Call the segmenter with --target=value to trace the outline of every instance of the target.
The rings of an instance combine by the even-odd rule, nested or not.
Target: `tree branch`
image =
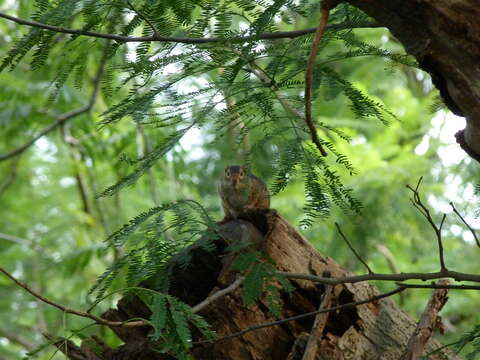
[[[219,42],[236,42],[262,40],[269,40],[287,38],[294,38],[310,34],[315,32],[317,28],[311,28],[293,31],[263,33],[258,35],[248,36],[242,36],[227,38],[203,38],[177,37],[154,35],[150,36],[134,37],[89,31],[78,29],[71,29],[63,27],[50,25],[34,21],[21,19],[4,13],[0,13],[0,17],[16,23],[20,25],[24,25],[43,29],[60,33],[64,33],[91,37],[108,39],[123,43],[130,42],[173,42],[189,44],[199,44]],[[326,28],[330,30],[338,30],[354,28],[373,28],[384,27],[375,22],[367,22],[359,24],[344,23],[334,24]]]
[[[433,332],[438,325],[438,314],[448,300],[447,295],[449,291],[445,288],[441,289],[436,289],[433,293],[422,315],[414,332],[408,341],[405,352],[401,356],[400,360],[412,360],[419,359],[423,353],[426,345],[428,341],[431,337]],[[437,283],[440,285],[448,285],[448,280],[442,280]]]
[[[0,232],[0,239],[2,239],[13,242],[20,245],[29,247],[30,246],[32,245],[33,241],[22,238],[12,235]]]
[[[476,285],[445,285],[432,283],[428,285],[424,284],[412,284],[400,282],[396,282],[397,285],[402,286],[406,288],[429,289],[441,289],[462,290],[480,290],[480,286]]]
[[[60,126],[64,141],[68,147],[69,153],[72,163],[73,176],[76,180],[76,182],[83,210],[87,214],[92,215],[92,210],[90,205],[88,193],[89,193],[88,185],[82,172],[80,163],[82,158],[81,151],[79,148],[79,143],[78,139],[74,138],[71,133],[68,124],[63,123]]]
[[[373,272],[366,262],[361,258],[361,257],[356,251],[347,238],[342,231],[338,223],[336,221],[335,224],[337,228],[337,229],[341,236],[347,244],[350,249],[355,255],[360,262],[366,267],[369,274],[373,274]]]
[[[410,185],[406,185],[407,188],[412,191],[413,195],[412,203],[427,220],[433,229],[436,235],[439,252],[439,257],[441,269],[442,271],[447,270],[444,259],[444,251],[442,243],[442,236],[441,232],[444,222],[446,218],[446,214],[444,214],[438,227],[435,223],[432,217],[428,208],[424,205],[422,201],[418,190],[422,181],[423,177],[420,178],[414,190]]]
[[[302,360],[314,360],[317,352],[319,340],[323,331],[328,320],[329,312],[321,313],[316,315],[305,350],[303,355]],[[319,307],[319,310],[326,309],[331,306],[333,291],[334,287],[326,284],[323,298]],[[330,277],[330,273],[328,273],[323,275],[326,277]]]
[[[192,312],[196,313],[197,312],[198,312],[219,298],[225,295],[234,291],[242,284],[246,277],[240,276],[230,285],[227,288],[220,290],[209,296],[204,300],[198,304],[193,307],[192,308]]]
[[[69,308],[53,301],[47,298],[35,291],[26,284],[16,278],[0,266],[0,273],[2,273],[17,285],[25,290],[39,300],[66,313],[71,314],[90,319],[101,325],[105,325],[111,327],[136,327],[151,326],[150,321],[145,319],[121,321],[111,321],[94,315],[90,313]],[[196,313],[198,312],[216,300],[221,297],[236,290],[244,281],[244,277],[242,276],[238,278],[230,285],[226,288],[218,291],[207,298],[192,308],[192,312]]]
[[[291,103],[281,97],[277,92],[279,90],[273,79],[253,60],[248,62],[249,68],[244,70],[250,72],[256,76],[264,85],[270,89],[281,105],[286,112],[299,119],[305,121],[304,115],[299,112]],[[242,55],[234,50],[240,57]],[[291,126],[294,126],[293,122]]]
[[[316,31],[307,63],[307,66],[305,74],[305,121],[310,132],[312,141],[316,146],[322,155],[323,156],[327,156],[327,154],[320,142],[315,125],[313,124],[311,112],[312,104],[312,87],[313,69],[315,64],[315,60],[321,40],[326,29],[326,26],[328,22],[330,8],[322,6],[321,9],[321,16],[319,25]]]
[[[384,256],[389,268],[392,273],[399,273],[401,272],[396,262],[396,260],[394,256],[388,247],[383,243],[376,243],[375,246],[378,252],[379,252]],[[399,304],[402,308],[405,303],[405,292],[404,294],[403,292],[399,294]]]
[[[352,302],[328,308],[306,313],[299,315],[294,316],[273,322],[266,323],[253,326],[238,332],[216,339],[193,342],[194,345],[201,344],[217,342],[226,340],[241,336],[249,332],[257,330],[268,327],[280,325],[290,321],[298,320],[313,316],[321,313],[325,313],[347,308],[349,308],[368,303],[375,301],[394,295],[406,289],[402,287],[398,287],[392,291],[378,295],[368,299],[355,302]]]
[[[457,281],[463,281],[480,282],[480,275],[464,273],[448,270],[429,273],[410,273],[388,274],[380,274],[376,273],[372,274],[357,275],[344,277],[332,278],[321,277],[309,274],[293,273],[278,271],[278,274],[287,277],[285,278],[308,280],[324,284],[333,285],[349,283],[354,283],[373,280],[390,281],[399,282],[397,281],[416,280],[422,280],[424,281],[445,278],[451,278]]]
[[[477,235],[475,230],[471,227],[457,210],[454,205],[453,202],[450,202],[450,204],[454,212],[461,220],[464,224],[470,231],[474,237],[475,240],[478,247],[480,247],[480,242]]]
[[[38,139],[44,136],[57,127],[63,124],[69,120],[77,116],[90,111],[94,104],[99,91],[101,77],[103,73],[104,68],[106,61],[106,55],[109,44],[107,43],[104,53],[100,62],[98,70],[93,82],[94,89],[90,98],[87,104],[75,110],[59,115],[55,121],[43,129],[39,133],[19,147],[9,152],[4,154],[0,154],[0,162],[5,160],[16,156],[22,153],[35,143]],[[2,15],[0,12],[0,17]]]
[[[81,311],[69,308],[55,302],[43,296],[32,289],[26,284],[16,278],[1,267],[0,268],[0,272],[2,273],[16,284],[25,290],[33,296],[45,303],[60,310],[65,313],[76,315],[81,317],[88,318],[96,322],[96,323],[113,327],[122,326],[128,327],[145,326],[150,325],[149,321],[145,320],[140,320],[127,322],[115,321],[110,321],[88,313]]]
[[[14,343],[24,348],[28,351],[33,351],[34,347],[29,340],[24,338],[16,333],[7,332],[7,331],[0,329],[0,337],[2,337],[8,340],[13,343]]]
[[[17,157],[16,159],[12,161],[10,171],[6,177],[0,185],[0,198],[6,190],[13,184],[17,176],[18,166],[20,158],[21,157]]]

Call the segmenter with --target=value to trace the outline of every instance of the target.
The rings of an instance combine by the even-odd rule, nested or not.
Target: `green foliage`
[[[150,307],[152,312],[151,323],[154,328],[154,332],[152,335],[153,340],[162,340],[163,343],[159,349],[160,352],[173,351],[177,359],[190,359],[189,350],[192,346],[192,339],[189,324],[197,328],[207,341],[215,338],[215,334],[206,321],[201,317],[192,312],[190,307],[174,297],[162,294],[155,294]]]
[[[36,355],[48,347],[52,345],[56,342],[60,340],[56,338],[53,339],[46,342],[42,343],[34,348],[34,349],[26,353],[25,356],[28,358]]]
[[[172,266],[176,264],[187,267],[189,260],[189,250],[187,246],[202,238],[202,243],[198,244],[206,249],[213,249],[211,244],[217,236],[215,231],[216,225],[201,205],[193,200],[182,200],[152,208],[146,212],[139,214],[118,230],[110,235],[107,240],[110,245],[127,251],[125,255],[116,260],[97,280],[90,290],[89,294],[96,293],[96,301],[103,297],[121,271],[125,269],[127,273],[127,285],[131,286],[154,275],[159,290],[168,291],[168,280]],[[148,221],[154,216],[153,221]]]
[[[186,128],[181,130],[166,138],[164,142],[159,145],[143,158],[138,161],[137,168],[131,173],[123,178],[117,183],[114,185],[109,187],[100,194],[99,197],[106,196],[111,196],[118,192],[121,189],[127,186],[134,184],[140,177],[143,174],[152,167],[156,160],[160,158],[173,148],[186,132],[190,128]]]
[[[95,3],[86,0],[81,7],[77,2],[65,0],[53,6],[43,2],[36,3],[38,20],[54,25],[63,25],[77,7],[82,16],[77,21],[87,29],[116,31],[129,36],[137,27],[142,26],[141,34],[147,36],[153,33],[152,26],[164,36],[173,36],[181,29],[192,34],[203,34],[209,26],[214,36],[227,38],[241,34],[253,35],[246,44],[223,42],[201,45],[183,45],[186,51],[172,53],[173,47],[167,43],[152,47],[150,41],[137,45],[135,59],[118,68],[125,79],[119,89],[128,88],[128,95],[104,112],[103,126],[111,125],[130,115],[137,122],[154,126],[170,127],[172,131],[138,162],[136,169],[102,192],[98,196],[111,196],[124,187],[132,185],[179,142],[190,128],[214,123],[219,134],[229,128],[242,126],[239,142],[249,134],[254,137],[261,133],[271,134],[271,143],[283,142],[285,123],[297,121],[283,115],[282,91],[289,95],[303,87],[303,73],[306,63],[284,49],[296,49],[304,54],[308,53],[310,42],[300,39],[266,43],[255,41],[256,35],[277,29],[276,16],[280,11],[284,17],[305,16],[311,11],[311,5],[304,3],[297,5],[285,0],[253,3],[243,2],[225,2],[217,6],[210,2],[198,3],[188,1],[179,7],[174,3],[146,1],[129,3],[100,1]],[[344,187],[332,164],[321,164],[309,154],[295,162],[303,168],[298,174],[304,178],[307,217],[303,224],[310,225],[315,217],[328,215],[332,203],[358,211],[358,203]],[[387,124],[385,114],[394,116],[384,105],[358,90],[338,72],[320,63],[315,75],[325,78],[320,82],[316,81],[316,92],[322,83],[331,89],[335,88],[334,97],[341,91],[350,100],[353,114],[359,118],[376,118]],[[322,42],[322,50],[333,40],[343,41],[346,51],[328,55],[325,63],[361,56],[383,57],[394,62],[411,65],[411,61],[403,55],[377,47],[360,40],[349,30],[329,30]],[[32,29],[32,34],[25,36],[5,59],[3,66],[16,65],[33,44],[40,44],[38,51],[33,54],[33,67],[40,67],[48,57],[48,52],[54,45],[47,36],[53,36],[53,32]],[[279,167],[273,190],[276,194],[286,185],[285,176],[293,171],[293,163],[289,160],[305,140],[304,132],[305,124],[291,125],[300,129],[287,139],[288,146]],[[76,73],[77,87],[82,86],[78,74],[85,66],[86,56],[80,55],[62,64],[54,82],[54,91],[50,98],[55,98],[72,73]],[[347,11],[343,8],[334,12],[332,18],[340,23],[348,21],[353,24],[366,19],[361,13]],[[193,91],[185,91],[180,83],[198,76],[211,77],[211,81]],[[242,20],[248,20],[248,31],[231,31],[237,6],[243,10]],[[104,92],[113,96],[114,68],[109,67],[102,81]],[[329,149],[337,157],[339,165],[351,167],[347,156],[337,151],[335,142],[329,142]],[[71,50],[84,47],[84,39],[74,36],[68,44],[73,46]],[[250,74],[264,73],[272,84],[279,84],[272,88],[260,78]],[[114,57],[118,43],[107,50],[107,61]],[[342,131],[331,125],[319,124],[342,137]],[[220,111],[217,105],[232,99],[235,103]],[[125,13],[134,15],[126,26],[120,20]],[[167,66],[173,66],[178,70],[173,73],[160,76]],[[212,17],[211,21],[192,15],[197,11]],[[119,15],[114,22],[106,25],[98,19],[112,19],[113,15]],[[295,107],[297,100],[294,95],[291,99]],[[220,72],[220,77],[214,77],[215,72]],[[264,59],[270,59],[264,66]]]
[[[471,345],[471,350],[467,353],[465,358],[468,360],[473,360],[477,359],[480,355],[480,325],[476,325],[472,330],[466,333],[452,345],[452,349],[458,353],[462,351],[467,345]]]
[[[251,251],[249,252],[243,252],[237,255],[232,265],[232,269],[246,274],[242,290],[242,297],[245,305],[250,306],[256,303],[264,295],[269,309],[275,317],[281,317],[282,301],[279,290],[279,284],[282,288],[282,290],[288,293],[293,291],[293,286],[283,276],[278,274],[274,263],[263,254],[257,251]]]

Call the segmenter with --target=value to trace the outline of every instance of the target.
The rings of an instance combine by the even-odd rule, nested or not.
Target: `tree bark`
[[[225,246],[233,241],[253,241],[275,262],[276,268],[280,271],[321,275],[327,270],[334,277],[351,275],[331,258],[323,256],[275,211],[251,212],[245,220],[230,221],[220,226],[221,239],[216,242],[216,251],[208,252],[197,244],[191,247],[192,260],[187,268],[176,267],[172,273],[170,293],[192,306],[204,300],[208,295],[228,286],[239,276],[230,269],[231,255],[222,257]],[[393,299],[386,298],[379,301],[331,312],[318,340],[319,344],[316,353],[316,359],[334,360],[355,359],[367,360],[372,359],[399,359],[415,327],[415,322],[396,305]],[[195,345],[192,352],[195,359],[233,359],[238,360],[263,359],[301,359],[315,316],[253,331],[241,336],[208,344]],[[277,320],[268,309],[266,299],[262,299],[248,309],[241,299],[241,289],[237,289],[207,306],[200,313],[212,326],[220,338],[256,325]],[[167,355],[154,353],[148,335],[150,328],[111,328],[125,344],[116,349],[103,348],[103,357],[110,359],[172,359]],[[295,290],[290,296],[284,292],[280,293],[283,299],[282,318],[318,310],[325,287],[306,280],[292,280]],[[332,305],[338,305],[370,298],[379,294],[377,288],[367,283],[336,285],[332,291]],[[109,310],[103,317],[112,320],[126,320],[133,317],[150,318],[149,310],[138,298],[126,297],[119,301],[117,308]],[[458,358],[446,351],[432,356],[429,359]],[[430,339],[425,349],[429,351],[441,346],[435,339]]]
[[[431,337],[433,332],[441,323],[440,318],[438,314],[448,300],[447,293],[448,295],[448,289],[435,289],[422,315],[414,332],[408,342],[407,347],[400,360],[414,360],[420,358],[424,352],[425,346],[428,341]],[[446,279],[437,282],[441,285],[448,285],[451,283]]]
[[[345,0],[365,12],[391,31],[394,36],[404,45],[406,51],[417,59],[422,69],[426,71],[431,75],[434,85],[438,88],[445,103],[450,110],[457,115],[466,117],[467,123],[466,128],[457,135],[457,140],[467,153],[480,162],[480,21],[480,8],[477,0]]]

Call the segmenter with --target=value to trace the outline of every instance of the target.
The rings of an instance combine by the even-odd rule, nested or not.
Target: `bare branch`
[[[298,111],[291,103],[280,96],[277,92],[279,89],[274,80],[253,60],[248,62],[249,68],[243,70],[248,71],[255,75],[264,85],[270,89],[285,111],[292,116],[306,122],[305,116]],[[233,50],[237,55],[241,56],[241,54],[235,50]]]
[[[373,272],[366,262],[361,258],[361,257],[356,251],[347,238],[342,231],[339,224],[336,221],[335,224],[337,228],[337,229],[341,236],[347,244],[350,249],[355,255],[360,262],[366,267],[369,274],[373,274]]]
[[[434,280],[444,278],[451,278],[457,281],[463,281],[480,282],[480,275],[464,273],[448,270],[430,273],[410,273],[388,274],[377,274],[379,273],[332,278],[321,277],[309,274],[293,273],[278,271],[277,273],[287,278],[294,279],[310,280],[314,282],[325,284],[334,285],[348,283],[354,283],[373,280],[392,281],[396,282],[410,280],[423,280],[421,281]]]
[[[319,340],[322,333],[328,320],[329,312],[324,312],[316,315],[305,350],[302,360],[314,360],[317,352]],[[334,287],[326,284],[323,298],[319,307],[319,310],[326,309],[331,306],[332,297]],[[330,277],[329,273],[323,275],[326,277]]]
[[[408,342],[405,352],[401,356],[400,360],[412,360],[419,359],[423,353],[426,345],[438,323],[438,314],[445,304],[448,299],[448,290],[444,288],[442,289],[436,289],[433,293],[422,315],[414,332]],[[437,283],[440,285],[448,285],[448,280],[441,280]]]
[[[402,291],[406,289],[402,287],[398,287],[392,291],[375,296],[368,299],[355,302],[352,302],[328,308],[302,314],[294,316],[273,322],[266,323],[253,326],[238,332],[216,339],[193,342],[194,345],[201,344],[223,341],[241,336],[249,332],[257,330],[268,327],[280,325],[288,322],[302,319],[316,315],[321,313],[325,313],[334,311],[346,308],[349,308],[368,303],[377,301],[383,298],[389,297]]]
[[[478,285],[444,285],[432,283],[428,285],[424,284],[413,284],[400,282],[396,282],[397,285],[402,286],[407,288],[428,289],[440,289],[461,290],[480,290],[480,286]]]
[[[447,214],[444,214],[441,221],[440,226],[437,227],[430,213],[429,209],[425,206],[420,197],[419,190],[423,177],[420,178],[414,190],[410,185],[406,185],[407,188],[412,191],[413,195],[412,203],[426,219],[433,229],[436,235],[439,252],[439,257],[441,269],[442,271],[447,270],[444,259],[444,251],[442,241],[442,236],[441,231]]]
[[[394,256],[388,247],[383,243],[376,243],[375,246],[378,252],[379,252],[384,256],[389,267],[391,272],[394,273],[399,273],[401,272],[396,262],[396,260]],[[405,292],[404,294],[403,292],[399,294],[399,305],[402,307],[405,303]]]
[[[105,325],[111,327],[138,327],[149,326],[151,325],[149,321],[145,319],[121,321],[111,321],[94,315],[90,313],[69,308],[53,301],[47,298],[35,291],[25,283],[17,279],[0,266],[0,273],[2,273],[16,284],[25,290],[39,300],[66,313],[71,314],[90,319],[101,325]],[[244,281],[244,277],[242,275],[228,287],[213,294],[192,308],[192,312],[198,312],[214,301],[223,296],[236,290]]]
[[[11,342],[16,344],[24,348],[28,351],[32,351],[35,347],[32,345],[30,340],[25,338],[14,332],[8,332],[2,329],[0,329],[0,337],[2,337],[10,341]]]
[[[98,70],[93,82],[94,89],[90,98],[87,104],[79,108],[60,115],[56,119],[55,121],[46,127],[31,139],[26,142],[22,145],[15,149],[9,152],[4,154],[0,154],[0,162],[5,160],[16,156],[22,153],[35,143],[39,139],[54,129],[71,119],[77,117],[77,116],[90,111],[94,104],[98,94],[100,86],[100,82],[103,72],[106,61],[106,56],[108,45],[107,43],[104,53],[100,62]]]
[[[43,296],[32,289],[28,285],[17,279],[12,275],[2,268],[0,266],[0,272],[2,273],[16,284],[41,301],[58,309],[65,313],[76,315],[81,317],[88,318],[94,321],[99,324],[106,325],[111,327],[115,327],[120,326],[129,327],[146,326],[150,324],[147,320],[128,321],[124,322],[118,321],[110,321],[88,313],[81,311],[69,308],[55,302]]]
[[[450,204],[454,212],[461,220],[464,224],[470,231],[474,237],[475,240],[478,247],[480,247],[480,242],[477,235],[475,230],[471,227],[457,210],[454,205],[453,202],[450,202]]]
[[[312,141],[316,146],[322,155],[323,156],[327,156],[327,154],[320,142],[315,125],[313,124],[311,112],[312,104],[312,85],[313,71],[315,60],[321,40],[325,31],[329,16],[329,8],[322,6],[321,9],[321,14],[320,23],[316,31],[307,63],[307,66],[305,74],[305,121],[310,132]]]
[[[123,43],[130,42],[173,42],[189,44],[196,44],[228,42],[227,43],[235,42],[289,38],[294,38],[310,34],[315,32],[317,28],[311,28],[293,31],[263,33],[258,35],[248,36],[241,36],[229,38],[203,38],[175,37],[155,35],[150,36],[136,37],[125,36],[113,34],[95,32],[78,29],[73,29],[45,24],[40,22],[21,19],[4,13],[0,13],[0,17],[16,23],[20,25],[25,25],[55,32],[108,39]],[[367,22],[360,24],[345,23],[333,24],[326,29],[339,30],[353,28],[377,28],[382,26],[374,22]]]
[[[14,183],[17,176],[18,168],[20,157],[16,157],[12,162],[10,168],[10,170],[6,177],[0,185],[0,198],[8,188]]]
[[[234,291],[242,284],[246,277],[240,276],[230,285],[227,288],[220,290],[209,296],[204,300],[198,304],[193,307],[192,308],[192,312],[196,313],[197,312],[198,312],[219,298],[225,295]]]
[[[27,246],[31,246],[33,242],[33,241],[22,238],[12,235],[0,232],[0,239],[2,239],[13,242],[20,245]]]
[[[304,120],[304,116],[287,101],[281,97],[275,92],[279,90],[274,81],[255,61],[250,61],[249,64],[252,68],[247,70],[255,75],[264,85],[270,88],[286,112],[300,119]]]

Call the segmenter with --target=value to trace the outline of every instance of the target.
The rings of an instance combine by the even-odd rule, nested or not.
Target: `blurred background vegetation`
[[[215,187],[225,165],[243,161],[239,150],[243,146],[227,135],[220,136],[214,126],[193,128],[133,186],[126,188],[110,197],[96,198],[98,194],[132,171],[134,159],[141,157],[168,134],[163,128],[139,124],[128,119],[111,125],[99,126],[102,113],[126,95],[126,89],[112,92],[104,85],[92,111],[76,118],[45,136],[19,156],[0,162],[0,264],[43,295],[72,308],[85,309],[90,305],[87,292],[97,278],[118,255],[104,241],[107,236],[139,213],[159,204],[182,199],[194,199],[201,203],[216,220],[223,217]],[[335,70],[399,117],[390,120],[388,125],[354,118],[347,99],[329,86],[314,101],[314,115],[329,125],[340,129],[353,139],[350,143],[331,137],[338,151],[346,155],[356,170],[356,174],[338,169],[343,182],[363,205],[362,214],[353,214],[334,207],[328,217],[315,219],[311,227],[301,227],[302,234],[323,254],[332,258],[356,274],[365,272],[335,231],[334,222],[338,222],[349,239],[375,272],[430,272],[439,268],[434,231],[412,206],[406,184],[415,185],[422,175],[421,193],[439,221],[443,212],[449,214],[443,233],[447,266],[458,271],[478,273],[478,250],[471,235],[453,214],[448,203],[452,201],[471,224],[477,227],[475,185],[479,183],[478,168],[454,143],[454,132],[463,127],[464,120],[453,116],[438,104],[438,93],[433,89],[429,76],[416,68],[393,64],[384,58],[360,56],[331,62]],[[55,116],[80,107],[89,101],[91,87],[89,82],[78,88],[73,77],[62,87],[55,101],[49,101],[60,62],[65,55],[61,46],[53,48],[43,66],[36,69],[34,64],[24,61],[11,71],[3,71],[0,76],[0,155],[18,147],[50,123]],[[43,341],[42,332],[65,336],[87,324],[86,320],[66,315],[39,302],[4,277],[0,277],[0,359],[18,359]],[[442,314],[447,333],[440,339],[444,343],[451,342],[480,322],[476,305],[480,300],[480,293],[472,291],[452,291]],[[298,228],[304,216],[305,193],[303,179],[294,177],[287,187],[272,198],[272,206]],[[254,173],[271,185],[276,165],[276,154],[282,144],[253,147],[250,160]],[[357,29],[354,33],[367,43],[389,50],[403,52],[401,46],[385,29]],[[429,290],[411,290],[396,298],[402,308],[415,318],[421,313],[430,294]],[[0,57],[4,57],[15,39],[26,32],[26,28],[1,20],[0,25]],[[33,11],[33,3],[28,1],[0,1],[0,9],[28,19]],[[278,21],[278,30],[300,29],[316,25],[316,18],[297,18],[294,25]],[[99,59],[98,50],[94,57],[87,53],[88,63],[76,77],[94,78]],[[102,327],[92,327],[86,332],[98,333],[113,344],[118,340]],[[318,57],[344,50],[342,43],[333,41]],[[185,85],[193,89],[206,78],[191,78]],[[49,348],[37,357],[50,360],[54,349]],[[119,298],[114,296],[101,304],[100,308],[106,309]],[[128,45],[121,56],[128,58],[135,47]],[[382,290],[390,289],[391,283],[377,283]],[[121,279],[114,283],[114,288],[124,285]]]

